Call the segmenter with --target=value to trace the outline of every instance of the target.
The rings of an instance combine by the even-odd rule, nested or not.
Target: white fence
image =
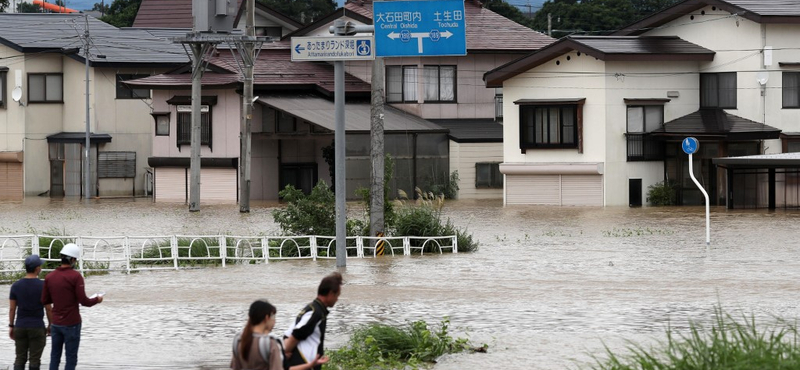
[[[162,269],[180,269],[210,262],[219,263],[224,267],[228,263],[267,263],[271,260],[310,259],[335,259],[335,236],[244,236],[210,235],[134,236],[61,236],[39,235],[0,236],[0,273],[6,273],[24,271],[23,261],[28,255],[37,254],[45,261],[60,262],[59,250],[65,244],[72,242],[80,246],[82,255],[78,263],[78,269],[82,272],[118,270],[125,272]],[[458,254],[457,236],[429,237],[369,237],[356,236],[347,238],[347,258],[373,258],[378,256],[381,243],[385,256],[421,254],[425,251],[442,254],[443,250]],[[40,245],[40,239],[49,240],[46,245]]]

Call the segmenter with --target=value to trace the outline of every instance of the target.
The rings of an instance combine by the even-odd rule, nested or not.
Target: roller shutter
[[[171,202],[187,202],[187,189],[188,169],[184,168],[178,168],[160,167],[154,169],[155,175],[155,189],[154,196],[156,201]]]
[[[577,206],[603,206],[603,185],[602,176],[598,175],[561,175],[562,205]]]
[[[0,200],[23,200],[23,163],[5,162],[0,162]]]
[[[554,205],[560,205],[560,188],[559,183],[560,179],[560,175],[519,175],[517,176],[506,176],[507,200],[507,204],[531,204]]]
[[[207,168],[201,170],[201,179],[200,196],[201,202],[205,201],[220,202],[237,202],[238,189],[237,186],[237,170],[234,168]]]

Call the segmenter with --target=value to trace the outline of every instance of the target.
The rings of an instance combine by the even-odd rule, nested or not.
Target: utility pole
[[[90,35],[89,31],[88,14],[84,16],[85,20],[84,41],[85,74],[85,115],[85,140],[84,163],[84,198],[88,204],[90,196],[90,182],[91,181],[90,170],[90,96],[89,65],[90,53],[89,54],[90,43],[89,39]]]
[[[345,124],[345,112],[344,61],[339,60],[334,62],[334,81],[335,87],[334,92],[335,114],[335,143],[334,147],[335,155],[335,179],[334,183],[335,189],[336,227],[336,267],[346,267],[346,188],[345,165],[346,155]],[[334,22],[335,35],[340,36],[346,35],[346,29],[345,21],[337,18]]]
[[[548,36],[552,37],[552,14],[550,13],[549,12],[547,16],[548,24]]]
[[[384,200],[385,155],[384,136],[384,86],[385,76],[384,59],[381,57],[376,57],[372,64],[371,89],[371,152],[372,176],[370,190],[371,197],[370,206],[370,236],[377,236],[384,233],[385,229]]]
[[[203,75],[202,60],[205,51],[206,45],[199,43],[191,43],[190,46],[192,53],[192,64],[191,115],[191,135],[190,181],[189,208],[190,212],[196,212],[200,210],[200,191],[201,163],[200,159],[201,141],[201,96],[202,84],[201,80]]]
[[[243,116],[241,121],[240,134],[240,177],[241,181],[240,190],[240,212],[245,213],[250,212],[251,159],[251,130],[253,107],[253,85],[255,57],[254,46],[254,42],[243,42],[244,54],[242,58],[244,66]],[[254,11],[254,0],[246,0],[246,36],[255,38]]]

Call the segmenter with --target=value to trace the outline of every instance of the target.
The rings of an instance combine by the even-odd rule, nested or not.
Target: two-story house
[[[794,80],[799,52],[792,43],[800,34],[800,4],[788,5],[784,1],[686,0],[608,36],[568,36],[547,47],[491,71],[484,76],[487,87],[504,87],[504,162],[500,167],[506,178],[504,199],[507,204],[606,205],[642,205],[649,187],[665,180],[677,188],[678,204],[699,205],[705,200],[690,178],[687,155],[682,152],[679,142],[690,135],[699,139],[701,148],[694,156],[694,172],[715,205],[766,206],[768,187],[764,185],[768,173],[744,172],[734,177],[711,161],[715,158],[783,152],[790,148],[796,137],[787,132],[798,132],[798,112],[792,98],[798,90]],[[779,173],[779,183],[787,185],[776,193],[789,194],[796,191],[797,169]],[[784,206],[797,206],[797,200],[787,196],[778,197]]]
[[[0,14],[0,199],[22,199],[24,195],[84,196],[84,164],[87,157],[85,145],[87,109],[90,116],[90,150],[88,156],[90,163],[90,197],[101,196],[140,195],[145,193],[146,161],[152,143],[150,126],[140,124],[152,120],[149,107],[151,103],[150,90],[129,89],[122,81],[164,72],[188,62],[187,54],[178,46],[140,30],[122,30],[90,17],[74,14]],[[90,43],[87,63],[85,52],[87,25]],[[87,73],[89,101],[86,101]]]

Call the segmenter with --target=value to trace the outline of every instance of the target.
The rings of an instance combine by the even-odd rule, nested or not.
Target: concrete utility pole
[[[370,207],[370,235],[378,237],[379,233],[384,233],[384,216],[384,188],[385,166],[384,161],[385,157],[384,136],[384,86],[385,76],[384,59],[381,57],[376,57],[372,64],[371,93],[371,154],[372,173],[370,191],[371,196]]]
[[[548,24],[548,36],[552,37],[552,14],[550,13],[549,12],[547,16]]]
[[[203,74],[202,61],[206,46],[200,43],[191,43],[190,46],[192,53],[192,64],[191,117],[191,140],[190,181],[189,208],[190,212],[195,212],[200,211],[201,160],[200,162],[201,139],[201,96],[202,84],[201,79]]]
[[[345,124],[345,112],[344,61],[334,61],[334,81],[335,87],[334,92],[335,114],[335,138],[334,142],[335,158],[335,179],[336,233],[336,267],[346,267],[346,188],[345,165],[346,155]],[[346,35],[346,25],[344,20],[336,19],[334,22],[335,35],[340,36]]]
[[[90,191],[90,185],[91,178],[90,171],[90,92],[89,69],[89,63],[90,55],[89,51],[90,45],[90,35],[89,30],[88,15],[85,15],[84,46],[85,68],[85,96],[86,104],[85,109],[86,113],[85,124],[85,144],[84,167],[84,199],[88,202],[91,196]]]
[[[243,116],[241,121],[240,134],[240,177],[241,181],[240,188],[240,212],[245,213],[250,212],[251,156],[251,130],[253,107],[253,85],[255,57],[254,42],[243,42],[245,55],[242,58],[244,66]],[[254,11],[254,0],[246,0],[246,36],[255,38]]]

